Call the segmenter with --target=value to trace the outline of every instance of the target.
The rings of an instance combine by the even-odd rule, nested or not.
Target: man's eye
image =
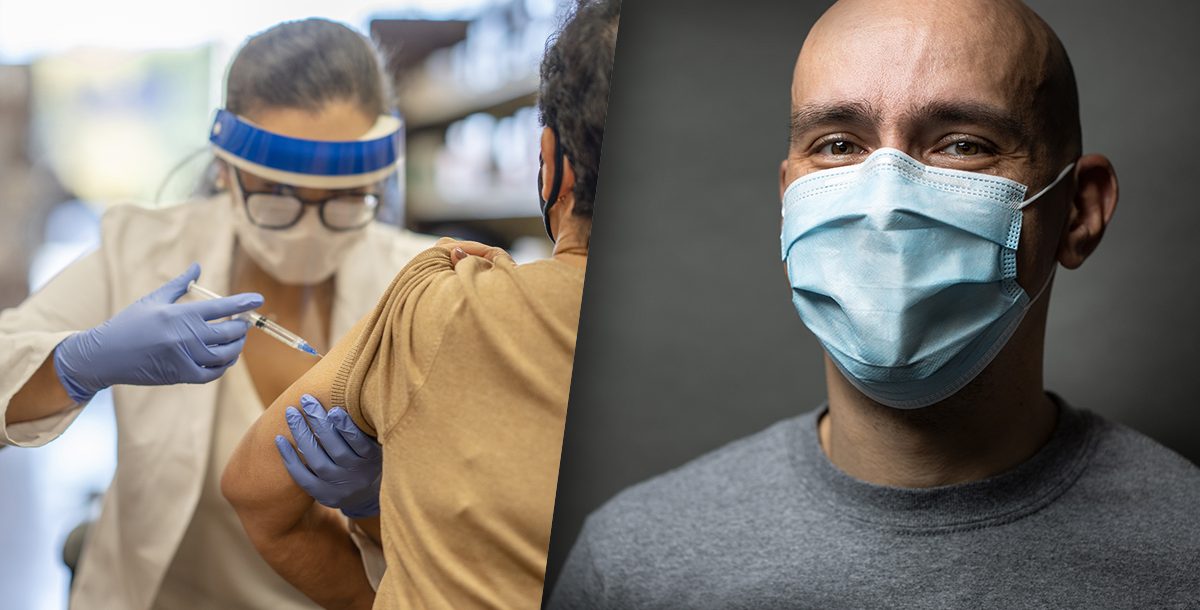
[[[834,140],[824,145],[821,150],[822,153],[837,156],[842,156],[854,154],[860,149],[854,144],[844,140]]]
[[[943,149],[945,153],[956,156],[974,156],[984,152],[983,147],[978,143],[967,141],[960,141],[952,144]]]

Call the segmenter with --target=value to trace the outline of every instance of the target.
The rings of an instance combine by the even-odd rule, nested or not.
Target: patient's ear
[[[548,126],[543,128],[540,144],[540,150],[543,167],[542,171],[541,200],[547,200],[553,188],[554,177],[561,163],[564,167],[559,192],[559,200],[563,195],[572,193],[575,185],[575,176],[571,164],[567,161],[565,153],[563,159],[555,159],[555,136],[553,130]]]

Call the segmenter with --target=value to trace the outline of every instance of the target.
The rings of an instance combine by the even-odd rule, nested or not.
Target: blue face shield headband
[[[356,141],[322,141],[293,138],[266,131],[226,110],[218,110],[209,137],[215,155],[237,168],[271,181],[297,187],[320,189],[351,189],[375,184],[396,172],[403,159],[404,132],[402,119],[389,115],[381,115],[371,129]]]
[[[1049,277],[1032,298],[1016,283],[1018,249],[1023,209],[1059,183],[1075,164],[1068,165],[1050,185],[1026,201],[1026,187],[1009,179],[971,172],[927,167],[897,149],[878,149],[859,165],[814,172],[791,182],[783,197],[782,251],[793,292],[793,302],[804,323],[814,333],[846,379],[873,400],[898,409],[929,406],[956,393],[980,373],[1007,342],[1034,300],[1045,291]]]

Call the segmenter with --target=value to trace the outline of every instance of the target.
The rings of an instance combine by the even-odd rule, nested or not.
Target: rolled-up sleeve
[[[407,411],[414,395],[419,391],[437,357],[440,344],[448,322],[454,316],[461,299],[461,291],[455,279],[448,252],[440,248],[433,248],[416,256],[395,278],[374,309],[366,318],[358,338],[339,364],[331,390],[333,404],[343,406],[362,430],[375,437],[382,437]]]

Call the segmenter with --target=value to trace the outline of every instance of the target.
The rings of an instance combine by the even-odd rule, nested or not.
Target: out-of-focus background
[[[821,348],[794,311],[779,245],[780,220],[779,163],[786,156],[792,67],[808,29],[833,0],[657,0],[624,4],[600,172],[596,224],[581,317],[548,566],[548,585],[552,582],[586,515],[621,490],[780,420],[814,409],[825,399]],[[1197,377],[1200,348],[1198,301],[1200,204],[1190,149],[1200,138],[1200,74],[1194,64],[1200,53],[1200,3],[1182,0],[1026,0],[1058,32],[1074,63],[1080,92],[1085,151],[1108,154],[1121,180],[1121,201],[1102,245],[1079,270],[1060,270],[1054,281],[1046,340],[1046,385],[1073,404],[1134,428],[1193,461],[1200,462],[1200,414]]]
[[[478,239],[508,248],[519,261],[549,256],[551,246],[540,219],[536,190],[539,128],[535,105],[539,62],[565,0],[296,0],[268,3],[213,0],[197,4],[147,0],[0,0],[0,309],[15,306],[66,265],[96,245],[99,217],[108,206],[124,203],[165,207],[185,200],[198,189],[211,159],[205,142],[214,111],[221,103],[224,72],[243,39],[281,21],[319,16],[344,22],[375,38],[388,57],[406,127],[406,161],[399,197],[380,219],[429,233]],[[60,557],[65,537],[78,524],[94,517],[115,468],[115,430],[110,399],[104,391],[61,438],[40,449],[0,448],[0,607],[27,610],[58,609],[66,606],[69,574]]]

